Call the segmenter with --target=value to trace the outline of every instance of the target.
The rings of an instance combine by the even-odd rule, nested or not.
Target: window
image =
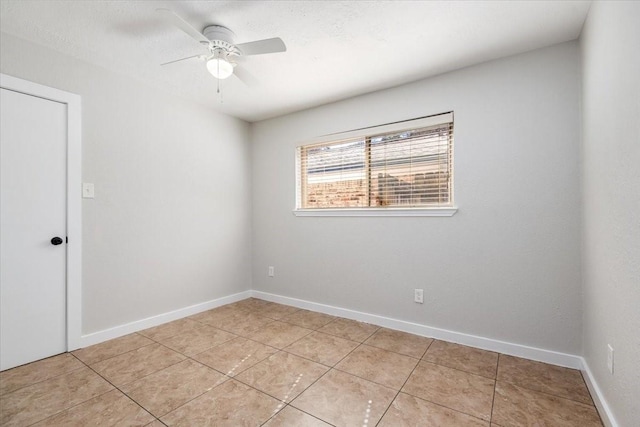
[[[384,214],[401,211],[420,211],[429,216],[428,210],[449,216],[456,212],[453,206],[453,112],[440,115],[365,129],[327,137],[320,141],[297,148],[297,200],[296,213],[331,211],[345,211],[351,214]]]

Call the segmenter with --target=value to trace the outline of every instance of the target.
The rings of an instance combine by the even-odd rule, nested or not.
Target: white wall
[[[1,43],[0,72],[82,95],[83,181],[95,183],[96,199],[83,201],[83,334],[91,333],[246,290],[251,288],[250,255],[251,206],[250,191],[250,155],[248,141],[248,124],[178,98],[160,93],[144,84],[3,33]]]
[[[576,41],[480,65],[426,80],[253,124],[253,286],[256,290],[278,294],[505,341],[574,354],[581,352],[580,217],[579,170],[580,102],[580,57]],[[292,215],[295,197],[294,147],[308,139],[325,134],[449,111],[455,111],[455,190],[458,213],[450,218],[303,218]],[[413,304],[413,288],[425,288],[425,305]],[[276,266],[275,278],[266,277],[268,265]]]
[[[640,2],[596,2],[592,6],[581,37],[583,69],[583,193],[584,203],[583,226],[584,316],[584,357],[620,426],[640,426],[640,174]],[[614,375],[607,371],[607,344],[611,344],[615,351]]]

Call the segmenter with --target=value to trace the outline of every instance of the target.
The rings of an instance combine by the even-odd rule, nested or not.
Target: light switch
[[[94,184],[92,183],[83,183],[82,186],[82,190],[83,198],[88,198],[93,199],[95,195],[94,188]]]

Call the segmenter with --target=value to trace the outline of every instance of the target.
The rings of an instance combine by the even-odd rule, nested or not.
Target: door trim
[[[68,242],[66,246],[66,336],[67,352],[80,348],[82,332],[82,210],[81,176],[82,171],[81,156],[81,96],[0,73],[0,87],[10,90],[65,104],[67,105],[67,210],[66,221]]]

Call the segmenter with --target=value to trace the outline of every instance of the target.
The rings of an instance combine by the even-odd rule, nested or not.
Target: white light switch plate
[[[82,192],[83,198],[88,198],[92,199],[95,197],[94,184],[92,183],[83,183],[82,186]]]

